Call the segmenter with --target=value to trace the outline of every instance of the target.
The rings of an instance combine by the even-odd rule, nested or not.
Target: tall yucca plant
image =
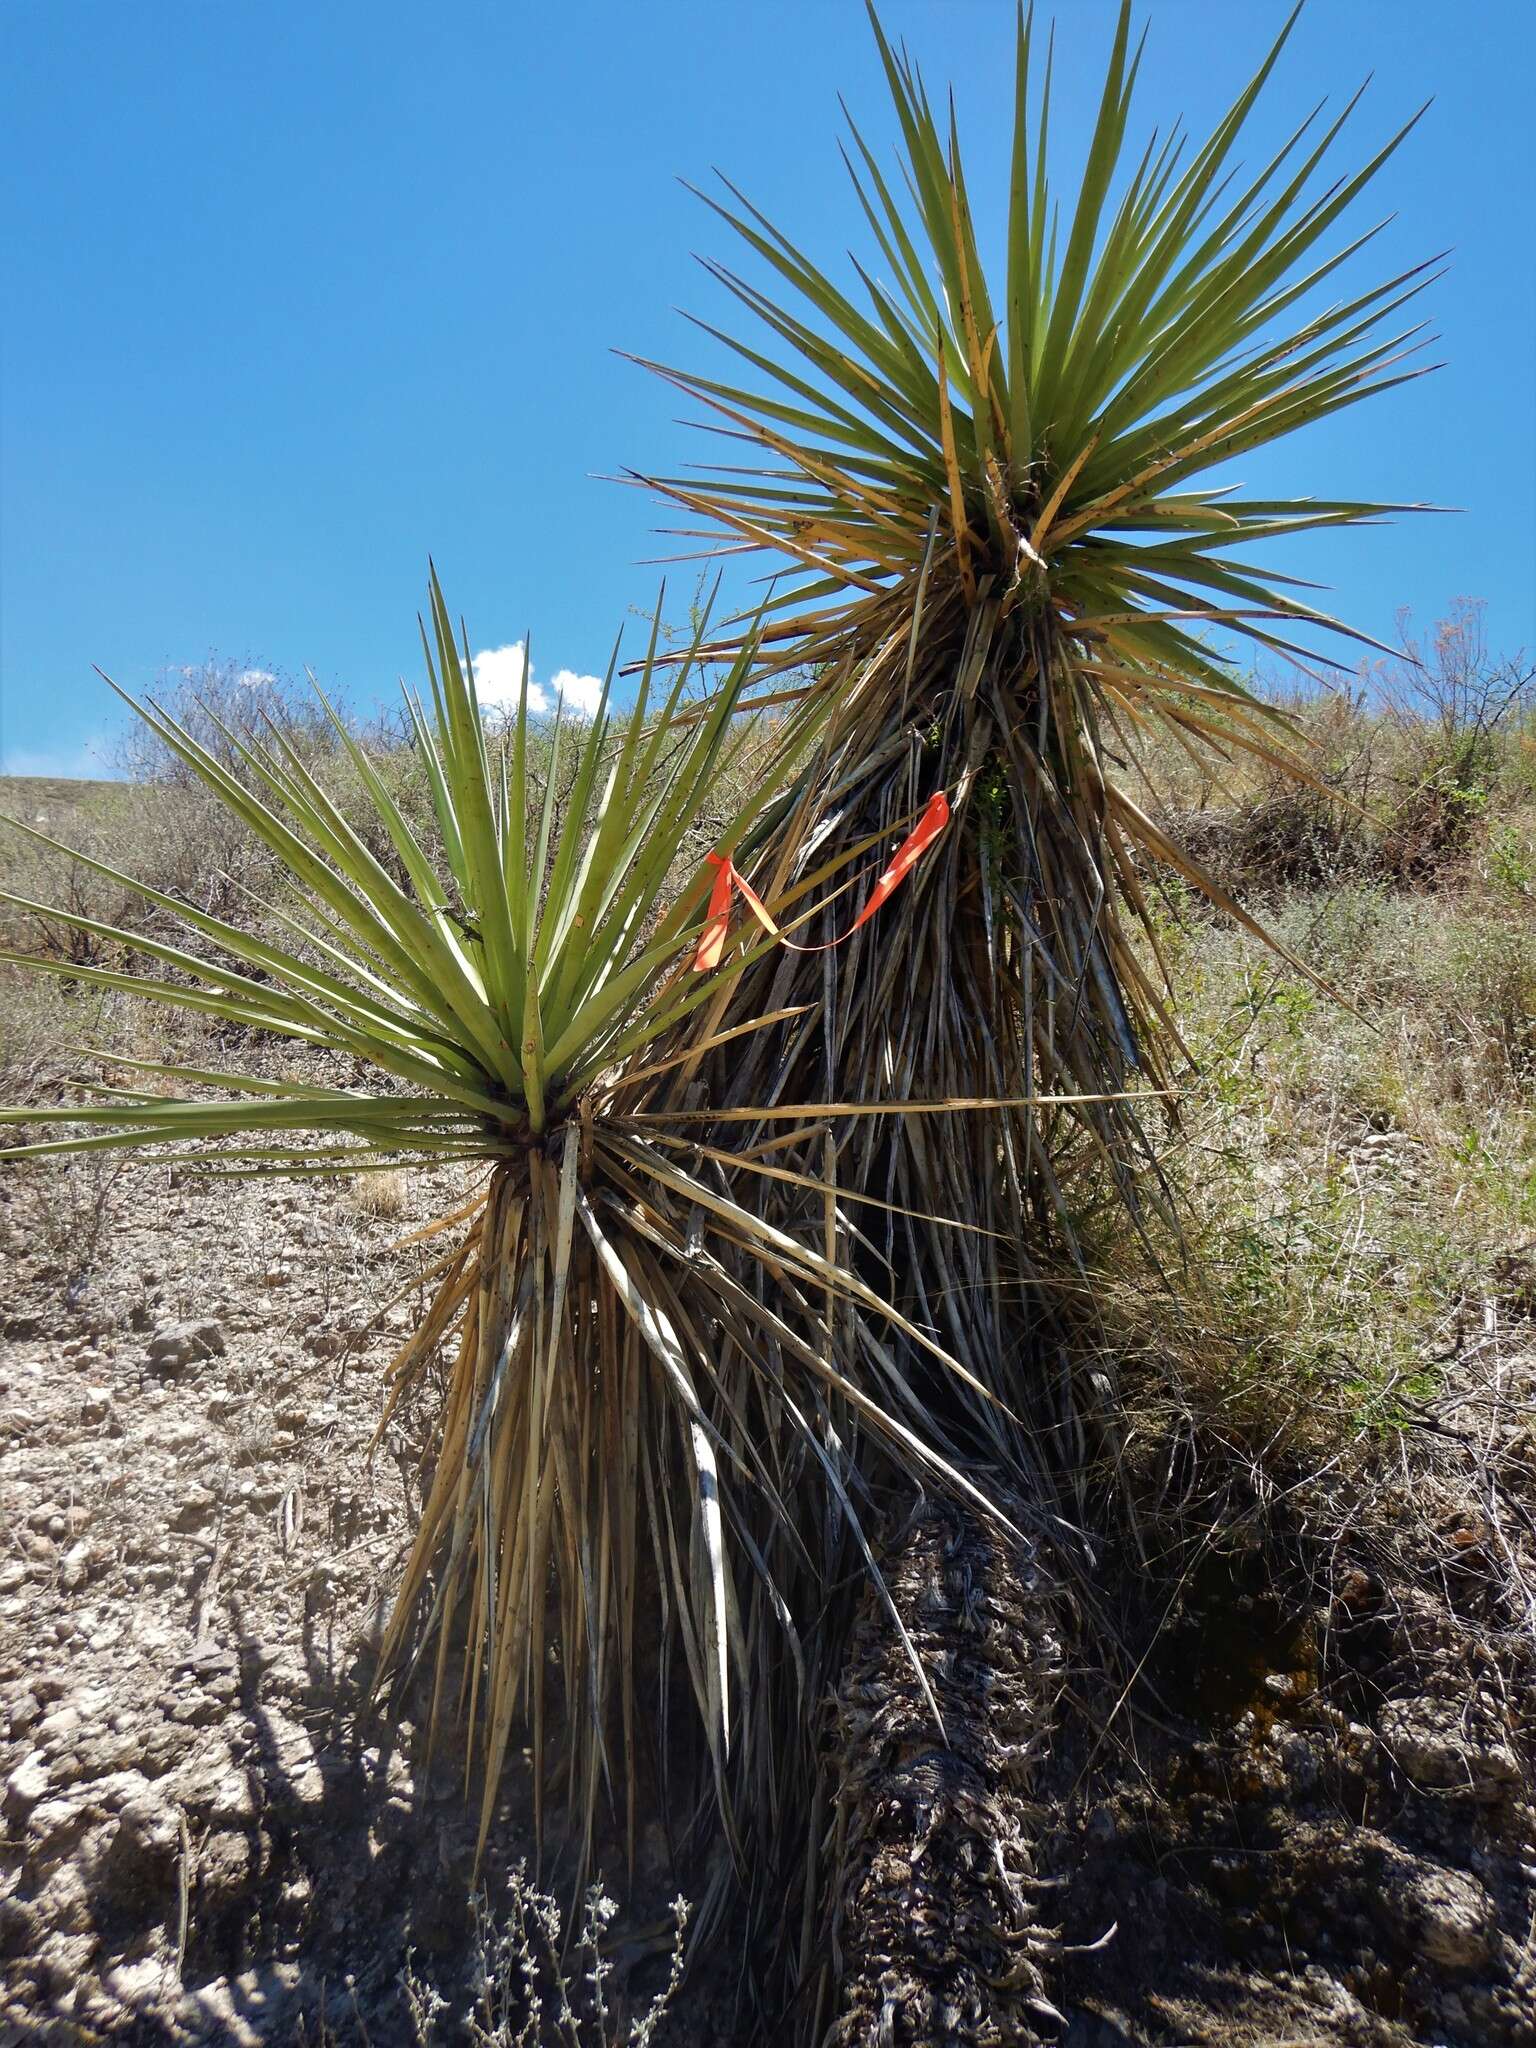
[[[230,767],[153,705],[137,707],[161,742],[264,843],[289,888],[251,924],[228,922],[75,853],[161,913],[153,934],[55,914],[143,968],[38,958],[32,966],[358,1062],[378,1078],[353,1088],[106,1056],[110,1078],[65,1106],[0,1110],[0,1125],[58,1127],[6,1156],[153,1146],[219,1171],[320,1173],[404,1160],[483,1162],[490,1171],[467,1204],[422,1235],[461,1231],[437,1263],[433,1306],[391,1367],[391,1407],[442,1342],[454,1357],[427,1498],[383,1654],[397,1675],[435,1644],[434,1727],[454,1668],[483,1774],[482,1845],[512,1728],[530,1722],[541,1803],[549,1650],[558,1650],[562,1704],[557,1784],[567,1818],[588,1850],[604,1786],[633,1814],[637,1775],[668,1755],[667,1719],[639,1706],[691,1690],[704,1736],[704,1811],[758,1828],[787,1798],[778,1667],[801,1669],[804,1707],[818,1695],[801,1638],[859,1529],[852,1447],[870,1436],[933,1482],[969,1490],[932,1441],[890,1351],[891,1330],[926,1343],[837,1261],[820,1224],[807,1242],[774,1227],[743,1194],[774,1168],[704,1143],[678,1095],[679,1060],[658,1045],[741,975],[750,951],[699,977],[687,965],[703,924],[703,880],[666,892],[706,809],[731,843],[752,828],[814,736],[816,707],[780,722],[767,749],[736,716],[750,663],[744,651],[695,718],[680,715],[693,664],[683,660],[662,703],[653,703],[655,635],[628,716],[610,712],[611,669],[595,719],[573,740],[557,720],[542,792],[531,775],[526,684],[506,750],[488,748],[467,651],[461,655],[434,575],[425,647],[430,700],[406,702],[443,852],[439,866],[369,756],[338,718],[334,729],[371,815],[366,840],[282,729],[224,733]],[[568,785],[558,771],[562,742],[576,748]],[[196,1089],[168,1096],[143,1076]]]
[[[1296,18],[1201,148],[1167,126],[1140,151],[1128,145],[1137,63],[1128,1],[1121,8],[1076,202],[1059,204],[1048,169],[1052,60],[1020,18],[1005,258],[996,275],[983,268],[953,113],[936,112],[912,63],[874,28],[901,136],[899,177],[890,179],[855,126],[845,158],[872,247],[845,290],[734,191],[710,205],[771,273],[767,287],[707,265],[758,325],[752,341],[711,329],[751,371],[742,384],[649,364],[705,409],[736,452],[729,468],[647,480],[702,522],[681,531],[785,558],[762,638],[778,669],[810,664],[831,718],[796,811],[761,840],[762,874],[784,889],[806,859],[904,828],[935,790],[947,791],[953,823],[898,902],[849,942],[836,975],[800,955],[759,967],[751,1002],[809,1010],[786,1027],[790,1046],[762,1043],[720,1081],[746,1103],[773,1084],[795,1098],[1078,1098],[1068,1111],[914,1121],[893,1145],[890,1124],[867,1120],[844,1134],[849,1183],[898,1190],[906,1208],[973,1217],[1018,1246],[1051,1214],[1071,1228],[1062,1153],[1084,1143],[1108,1160],[1133,1207],[1152,1186],[1134,1089],[1163,1083],[1176,1032],[1158,972],[1148,893],[1157,868],[1170,869],[1244,917],[1148,815],[1118,770],[1156,732],[1207,758],[1243,749],[1307,775],[1288,722],[1249,693],[1209,632],[1306,660],[1311,642],[1344,632],[1294,579],[1252,563],[1254,545],[1370,521],[1393,508],[1364,501],[1255,499],[1211,472],[1417,373],[1421,330],[1395,318],[1429,279],[1420,268],[1319,306],[1319,291],[1375,231],[1326,240],[1413,124],[1344,176],[1321,172],[1359,97],[1325,125],[1317,109],[1254,175],[1233,157]],[[1019,1349],[1007,1321],[1028,1267],[999,1271],[994,1239],[932,1237],[915,1263],[910,1223],[887,1241],[962,1357],[988,1376]],[[814,934],[831,941],[843,925],[840,904]]]
[[[715,377],[653,364],[724,436],[726,466],[645,478],[687,516],[677,530],[719,552],[766,553],[778,578],[760,637],[785,699],[825,703],[829,719],[793,806],[754,837],[752,879],[772,896],[833,855],[900,836],[942,790],[950,820],[895,899],[855,932],[843,897],[798,935],[830,950],[765,957],[735,990],[748,1013],[791,1013],[728,1061],[701,1051],[693,1070],[746,1146],[759,1140],[750,1112],[777,1101],[828,1104],[825,1131],[777,1156],[808,1174],[830,1144],[844,1187],[886,1204],[867,1213],[857,1253],[998,1399],[970,1403],[975,1441],[996,1457],[1034,1528],[1079,1561],[1085,1400],[1048,1313],[1062,1233],[1071,1241],[1085,1157],[1108,1169],[1133,1214],[1160,1191],[1137,1097],[1167,1085],[1178,1043],[1149,900],[1158,870],[1171,871],[1250,922],[1148,814],[1123,771],[1153,735],[1215,760],[1243,750],[1307,776],[1292,728],[1244,687],[1223,642],[1306,661],[1343,631],[1296,579],[1255,563],[1253,549],[1407,510],[1352,499],[1259,499],[1225,479],[1234,461],[1420,373],[1421,330],[1398,317],[1429,279],[1423,267],[1325,302],[1325,288],[1375,232],[1331,236],[1413,124],[1340,176],[1326,169],[1357,101],[1328,123],[1316,111],[1253,173],[1236,156],[1296,17],[1201,147],[1166,125],[1143,148],[1129,143],[1139,51],[1122,4],[1077,194],[1058,202],[1051,177],[1051,57],[1019,19],[1003,261],[984,267],[953,111],[935,109],[913,64],[874,28],[901,139],[895,177],[853,126],[845,158],[867,234],[868,254],[838,283],[729,185],[712,208],[757,260],[762,283],[707,265],[752,321],[751,335],[705,327],[744,367]],[[811,1224],[809,1192],[789,1178],[765,1196],[787,1229]],[[996,1969],[996,1929],[949,1930],[963,1948]],[[1053,1705],[1042,1689],[1027,1743],[1011,1720],[1008,1741],[1043,1748]],[[851,1904],[859,1872],[845,1863],[817,1880]],[[862,1987],[863,2009],[895,2017],[885,1978]],[[864,1758],[833,1772],[839,1810]],[[968,1218],[971,1232],[931,1226],[932,1215]],[[955,1381],[927,1387],[944,1406]]]

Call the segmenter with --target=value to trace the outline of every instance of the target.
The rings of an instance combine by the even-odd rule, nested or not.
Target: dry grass
[[[1107,1210],[1085,1227],[1098,1231],[1097,1297],[1118,1350],[1162,1362],[1147,1385],[1177,1383],[1177,1399],[1259,1446],[1333,1459],[1345,1444],[1392,1434],[1434,1395],[1459,1348],[1476,1340],[1536,1237],[1536,710],[1530,666],[1488,655],[1479,606],[1460,602],[1423,645],[1404,628],[1405,659],[1383,667],[1359,693],[1290,700],[1326,790],[1295,788],[1256,768],[1234,769],[1221,788],[1172,754],[1153,763],[1168,815],[1239,898],[1262,903],[1265,924],[1328,988],[1268,955],[1178,884],[1165,889],[1155,926],[1191,1057],[1178,1122],[1161,1132],[1160,1152],[1182,1218],[1183,1238],[1156,1237],[1141,1265]]]
[[[364,1218],[376,1220],[397,1220],[405,1214],[408,1206],[408,1184],[406,1174],[398,1167],[356,1173],[347,1182],[348,1199]]]
[[[1266,906],[1282,893],[1330,888],[1351,881],[1434,892],[1480,882],[1493,896],[1514,904],[1536,900],[1536,669],[1522,656],[1502,658],[1487,651],[1481,604],[1459,599],[1425,646],[1413,639],[1408,614],[1401,614],[1403,655],[1362,674],[1355,688],[1326,692],[1282,687],[1268,693],[1291,715],[1303,737],[1316,786],[1300,784],[1252,759],[1202,767],[1181,750],[1154,744],[1143,755],[1145,797],[1176,838],[1192,846],[1231,894]]]
[[[1184,1222],[1184,1245],[1165,1239],[1134,1276],[1118,1240],[1095,1287],[1117,1349],[1176,1361],[1180,1396],[1257,1445],[1331,1458],[1344,1444],[1395,1430],[1437,1391],[1447,1363],[1483,1332],[1486,1308],[1536,1241],[1536,923],[1498,893],[1471,881],[1452,892],[1406,895],[1359,883],[1285,898],[1274,914],[1285,939],[1329,978],[1350,1007],[1333,1000],[1211,917],[1169,915],[1163,935],[1196,1068],[1183,1098],[1180,1128],[1165,1131],[1163,1158]]]

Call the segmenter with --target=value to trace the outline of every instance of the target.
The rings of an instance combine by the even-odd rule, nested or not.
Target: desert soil
[[[137,1163],[110,1180],[95,1264],[74,1274],[91,1204],[61,1212],[35,1176],[3,1183],[9,1261],[0,1370],[0,2039],[9,2042],[415,2042],[402,1972],[443,1999],[431,2039],[456,2040],[473,1995],[472,1822],[452,1760],[427,1765],[423,1728],[373,1719],[365,1705],[374,1649],[408,1539],[430,1397],[400,1417],[370,1459],[386,1364],[426,1302],[414,1279],[426,1254],[391,1247],[461,1195],[453,1169],[417,1181],[398,1213],[379,1214],[363,1181],[199,1181],[163,1163]],[[1536,1826],[1530,1801],[1531,1615],[1510,1611],[1536,1527],[1536,1365],[1528,1315],[1451,1379],[1430,1465],[1340,1531],[1326,1571],[1301,1541],[1307,1506],[1266,1501],[1251,1541],[1187,1563],[1173,1584],[1130,1578],[1151,1648],[1133,1710],[1089,1670],[1068,1671],[1060,1745],[1035,1788],[1041,1926],[1057,1927],[1040,1979],[1064,2020],[1040,2033],[1077,2048],[1157,2044],[1527,2044],[1536,2042]],[[521,1773],[513,1769],[487,1866],[494,1891],[527,1845]],[[687,2002],[656,2040],[726,2041],[731,2029]],[[675,1881],[661,1841],[641,1856],[645,1917]]]
[[[68,1286],[69,1245],[18,1259],[6,1294],[0,1466],[6,1545],[0,1576],[0,1773],[4,1788],[0,2019],[16,2039],[286,2040],[375,2021],[374,2041],[409,2038],[397,1980],[409,1948],[422,1979],[460,1997],[472,1846],[458,1773],[422,1769],[422,1740],[409,1721],[389,1729],[364,1712],[372,1652],[405,1548],[419,1455],[407,1414],[369,1459],[385,1368],[425,1301],[409,1289],[415,1255],[388,1249],[405,1231],[451,1206],[461,1187],[448,1170],[421,1180],[401,1215],[369,1214],[366,1181],[199,1183],[164,1165],[130,1165],[111,1186],[101,1259],[84,1285]]]

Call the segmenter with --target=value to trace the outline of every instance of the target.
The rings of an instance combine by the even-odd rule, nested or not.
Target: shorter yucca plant
[[[743,1193],[781,1169],[709,1144],[687,1069],[698,1053],[770,1020],[750,1017],[689,1034],[686,1021],[769,942],[733,940],[711,972],[696,972],[709,869],[675,880],[701,834],[739,846],[813,744],[819,710],[779,721],[766,748],[740,712],[752,649],[700,700],[689,695],[695,664],[679,662],[662,705],[653,708],[654,635],[627,716],[611,710],[612,667],[595,718],[575,734],[556,714],[541,793],[533,770],[526,686],[503,750],[488,745],[467,650],[461,654],[434,574],[425,646],[430,700],[405,699],[442,851],[435,861],[370,754],[334,715],[336,741],[370,815],[362,833],[282,728],[223,733],[229,767],[155,705],[136,706],[159,740],[263,842],[288,886],[250,925],[228,922],[78,854],[188,933],[187,943],[57,912],[102,949],[98,965],[39,957],[31,965],[353,1061],[377,1079],[356,1087],[101,1056],[112,1076],[66,1106],[0,1110],[0,1124],[62,1128],[8,1156],[136,1146],[193,1158],[206,1171],[304,1174],[459,1160],[487,1168],[461,1207],[417,1236],[450,1238],[427,1316],[392,1364],[384,1418],[444,1343],[453,1360],[419,1527],[384,1645],[383,1672],[401,1678],[433,1647],[432,1725],[467,1710],[466,1766],[481,1765],[483,1847],[513,1727],[529,1726],[542,1820],[548,1670],[559,1669],[559,1791],[583,1872],[605,1783],[633,1821],[641,1764],[673,1749],[664,1709],[676,1690],[695,1697],[704,1738],[701,1812],[768,1825],[786,1801],[785,1700],[815,1701],[804,1638],[853,1548],[874,1564],[858,1522],[855,1453],[873,1440],[932,1482],[973,1491],[943,1457],[895,1364],[890,1334],[928,1345],[841,1262],[834,1200],[810,1245],[766,1224]],[[663,1712],[642,1727],[642,1696]]]

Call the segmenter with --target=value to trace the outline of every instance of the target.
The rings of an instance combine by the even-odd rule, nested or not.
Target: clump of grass
[[[1156,1241],[1163,1272],[1127,1284],[1121,1243],[1096,1290],[1119,1344],[1170,1359],[1192,1404],[1263,1444],[1328,1458],[1354,1439],[1396,1425],[1439,1388],[1447,1362],[1482,1325],[1484,1300],[1497,1291],[1500,1259],[1536,1232],[1536,930],[1494,896],[1472,891],[1450,898],[1353,885],[1284,898],[1271,915],[1285,944],[1327,976],[1343,1003],[1257,951],[1230,925],[1170,918],[1160,934],[1197,1071],[1183,1099],[1181,1128],[1165,1132],[1162,1162],[1176,1195],[1185,1239]]]
[[[58,1088],[78,1064],[69,1047],[110,1036],[111,1020],[118,1006],[102,991],[67,982],[45,981],[0,963],[0,1091],[8,1101],[22,1104],[55,1099]]]
[[[408,1186],[406,1174],[396,1167],[356,1172],[348,1182],[348,1196],[353,1206],[367,1219],[378,1221],[398,1220],[405,1213],[408,1202]]]
[[[102,1256],[118,1215],[125,1162],[98,1154],[73,1159],[38,1161],[17,1178],[0,1184],[0,1248],[10,1260],[29,1259],[37,1263],[38,1277],[55,1282],[67,1303],[78,1300]]]
[[[1366,666],[1351,687],[1263,689],[1303,742],[1311,781],[1299,781],[1278,763],[1252,758],[1205,764],[1155,734],[1140,748],[1132,769],[1149,805],[1200,855],[1231,894],[1268,904],[1281,892],[1371,881],[1392,888],[1458,888],[1477,878],[1517,897],[1529,894],[1536,878],[1536,671],[1523,656],[1499,656],[1487,648],[1483,604],[1461,597],[1424,642],[1414,637],[1408,612],[1399,614],[1401,653]]]

